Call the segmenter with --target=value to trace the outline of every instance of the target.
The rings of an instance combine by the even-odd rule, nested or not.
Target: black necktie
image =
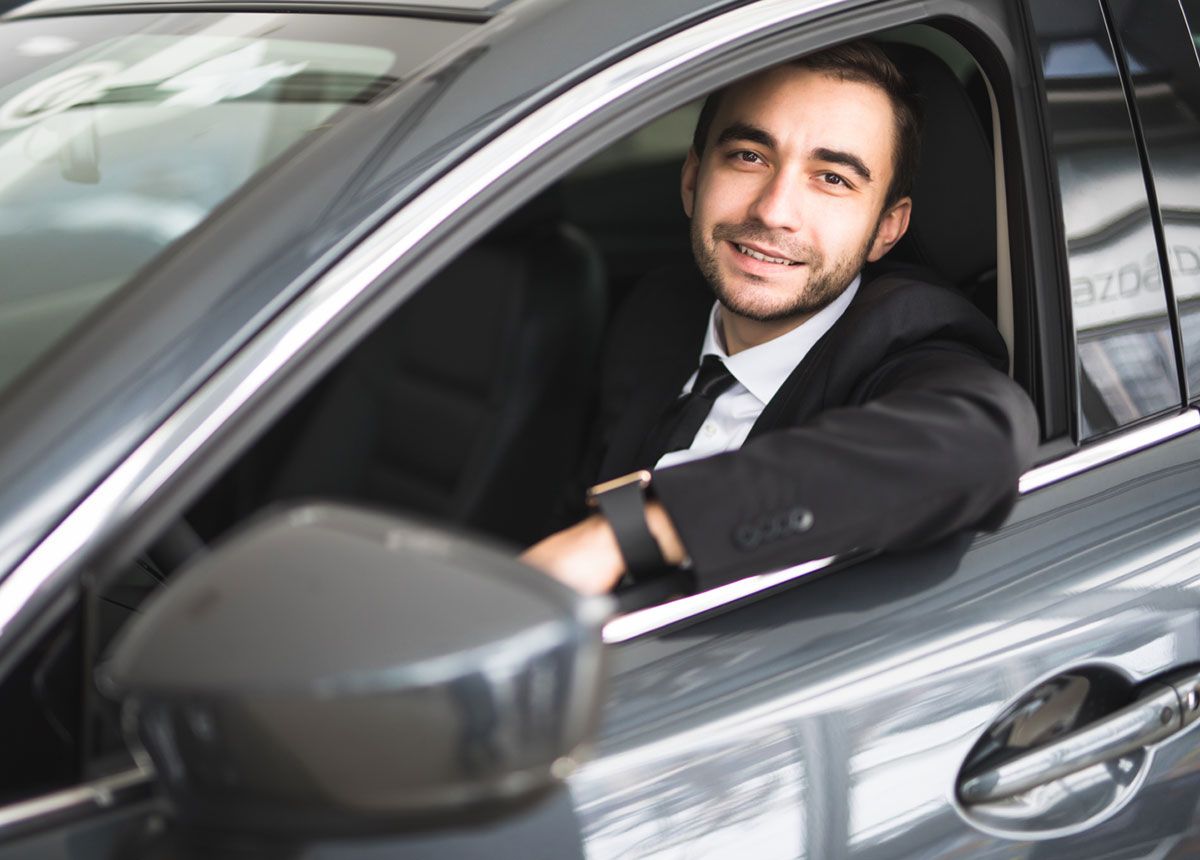
[[[721,361],[716,355],[705,355],[701,362],[695,382],[690,393],[680,398],[668,414],[665,422],[669,427],[664,453],[690,448],[697,433],[709,414],[717,398],[737,381]]]

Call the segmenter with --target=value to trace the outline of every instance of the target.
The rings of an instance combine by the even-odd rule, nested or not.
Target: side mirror
[[[342,506],[314,504],[279,512],[255,523],[190,567],[122,632],[100,677],[107,689],[123,698],[123,720],[152,760],[158,780],[182,819],[207,826],[253,831],[339,831],[420,825],[451,817],[493,814],[556,784],[597,727],[604,667],[601,627],[613,607],[608,598],[586,598],[517,562],[511,555],[429,525]]]

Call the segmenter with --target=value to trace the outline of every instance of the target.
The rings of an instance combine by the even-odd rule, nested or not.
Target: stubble
[[[873,231],[857,254],[848,255],[831,263],[811,246],[782,237],[757,222],[749,222],[737,225],[718,225],[713,228],[710,239],[702,234],[693,219],[691,230],[692,249],[697,265],[722,305],[736,315],[758,322],[775,322],[811,316],[831,304],[846,290],[865,264],[879,226]],[[717,247],[725,241],[737,243],[761,243],[780,250],[790,259],[802,261],[808,272],[804,286],[787,295],[780,296],[770,285],[769,279],[746,276],[753,282],[762,283],[763,289],[736,289],[726,282],[717,260]]]

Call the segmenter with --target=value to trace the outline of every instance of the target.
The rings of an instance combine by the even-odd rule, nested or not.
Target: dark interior
[[[206,542],[267,503],[305,497],[346,499],[436,518],[523,545],[548,532],[555,524],[554,511],[571,479],[589,418],[605,322],[645,271],[691,258],[686,222],[679,201],[679,161],[674,159],[570,175],[507,220],[453,262],[388,319],[235,465],[187,517]],[[910,232],[886,259],[888,265],[918,264],[933,268],[995,318],[996,216],[990,106],[979,75],[965,84],[935,55],[922,47],[889,43],[886,48],[922,92],[925,114],[924,143]]]

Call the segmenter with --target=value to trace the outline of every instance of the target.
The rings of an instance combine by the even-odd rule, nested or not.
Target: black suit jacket
[[[1025,393],[1008,378],[1006,346],[993,324],[956,290],[937,284],[926,270],[898,267],[867,275],[844,315],[801,361],[757,420],[745,444],[738,450],[656,471],[653,484],[690,554],[701,589],[751,574],[857,549],[887,550],[918,547],[969,527],[996,527],[1016,500],[1018,477],[1032,460],[1037,441],[1037,418]],[[697,365],[713,294],[696,271],[653,275],[637,289],[615,320],[605,359],[597,442],[592,453],[593,473],[598,481],[654,465],[653,430]]]

